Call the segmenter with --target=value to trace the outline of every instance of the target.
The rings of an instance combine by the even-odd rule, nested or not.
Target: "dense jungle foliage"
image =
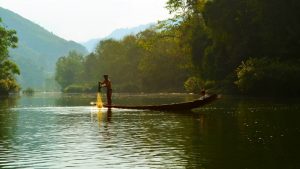
[[[114,90],[120,92],[175,92],[180,91],[199,92],[201,88],[212,88],[219,89],[223,92],[268,96],[287,95],[300,96],[300,76],[300,61],[299,57],[300,37],[300,1],[294,0],[283,1],[279,0],[169,0],[166,5],[173,17],[168,20],[159,22],[157,25],[134,36],[128,36],[119,41],[111,39],[105,40],[99,43],[95,51],[87,56],[81,56],[73,51],[58,61],[56,66],[56,79],[65,91],[75,90],[88,91],[96,90],[97,81],[102,80],[102,74],[109,74],[113,83]]]

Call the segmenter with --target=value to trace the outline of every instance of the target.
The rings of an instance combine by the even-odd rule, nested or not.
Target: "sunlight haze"
[[[65,39],[79,42],[83,42],[90,39],[104,37],[111,33],[114,29],[133,27],[154,22],[168,18],[169,14],[165,7],[166,0],[83,0],[28,0],[24,1],[16,0],[0,0],[0,6],[10,10],[38,24],[53,33]]]

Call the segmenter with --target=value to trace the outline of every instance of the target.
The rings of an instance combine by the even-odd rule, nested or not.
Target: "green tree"
[[[141,54],[141,48],[138,46],[136,37],[131,35],[126,37],[119,41],[111,39],[100,42],[95,51],[95,55],[98,61],[97,67],[95,67],[98,74],[99,75],[97,80],[102,79],[102,74],[109,74],[114,84],[114,90],[119,91],[124,91],[128,92],[133,91],[139,91],[140,82],[139,81],[139,75],[138,66]]]
[[[186,53],[187,48],[179,46],[178,39],[167,35],[167,32],[161,32],[155,28],[151,28],[142,32],[135,36],[131,35],[125,37],[119,41],[111,39],[101,41],[98,45],[94,53],[88,55],[85,59],[84,66],[85,64],[84,75],[91,84],[101,80],[103,74],[109,74],[113,83],[114,91],[121,92],[137,92],[141,91],[146,92],[156,92],[179,91],[183,91],[183,83],[188,77],[191,58]]]
[[[83,55],[80,54],[74,51],[72,51],[66,56],[60,57],[57,62],[56,65],[56,70],[55,79],[62,88],[63,89],[64,89],[68,86],[75,83],[80,83],[82,82],[83,64],[84,60]]]
[[[181,31],[185,36],[181,36],[181,41],[190,47],[194,65],[198,68],[199,74],[201,79],[217,80],[219,84],[232,88],[237,77],[235,71],[242,61],[243,63],[250,58],[267,58],[269,64],[277,64],[278,59],[283,62],[293,63],[297,66],[299,55],[299,48],[300,26],[298,21],[300,14],[299,10],[300,2],[295,0],[284,1],[276,0],[181,0],[168,0],[167,7],[171,13],[176,14],[169,25]],[[275,83],[280,79],[273,78],[269,78],[269,83]],[[266,69],[260,69],[269,73],[271,72]],[[239,83],[239,89],[241,89],[241,83]],[[285,71],[283,66],[279,66]],[[271,68],[269,70],[276,70]]]
[[[83,80],[84,80],[88,83],[92,83],[96,84],[97,80],[100,76],[99,72],[97,70],[99,66],[99,62],[97,57],[96,57],[95,53],[91,53],[85,57],[84,64],[84,75]]]
[[[244,62],[237,68],[236,73],[238,78],[235,83],[243,94],[252,95],[258,95],[262,96],[266,95],[273,96],[299,96],[300,92],[299,86],[300,84],[300,62],[285,61],[281,59],[257,58],[250,58]]]
[[[169,36],[172,32],[162,32],[155,30],[147,30],[142,32],[138,35],[139,43],[144,49],[139,65],[139,69],[141,73],[142,84],[143,90],[148,91],[154,92],[179,91],[183,91],[183,83],[188,77],[191,60],[190,55],[187,54],[189,49],[184,46],[180,46],[177,36]]]
[[[171,32],[175,32],[177,40],[181,48],[189,49],[184,52],[183,56],[188,56],[192,59],[192,63],[189,67],[190,75],[191,79],[195,78],[202,79],[204,83],[210,83],[211,80],[215,80],[218,74],[216,70],[216,58],[209,56],[209,51],[216,51],[214,50],[209,50],[214,43],[212,38],[210,29],[207,25],[203,14],[207,0],[169,0],[167,3],[167,9],[175,16],[167,21],[167,26],[163,26]],[[188,78],[185,84],[191,84]]]
[[[7,30],[1,23],[1,17],[0,19],[0,94],[5,94],[6,96],[9,92],[18,90],[20,88],[19,87],[16,81],[15,76],[20,74],[20,71],[17,65],[9,59],[9,48],[16,48],[17,46],[18,39],[16,35],[16,31],[12,30]]]

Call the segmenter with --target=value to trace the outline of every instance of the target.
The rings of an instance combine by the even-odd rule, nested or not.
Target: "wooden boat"
[[[108,108],[112,108],[129,109],[145,110],[149,110],[168,111],[176,111],[185,110],[189,110],[200,107],[209,103],[217,99],[218,97],[218,95],[216,94],[212,94],[214,95],[205,96],[193,101],[188,102],[176,103],[169,104],[155,105],[134,106],[116,105],[104,105],[104,107]]]

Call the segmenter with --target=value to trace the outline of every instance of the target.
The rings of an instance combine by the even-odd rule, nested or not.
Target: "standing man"
[[[112,87],[111,82],[108,78],[108,75],[104,75],[103,78],[104,76],[104,81],[100,82],[99,81],[99,86],[104,87],[108,88],[107,89],[107,95],[106,93],[107,97],[107,105],[111,105],[112,101],[111,99],[112,95]]]

